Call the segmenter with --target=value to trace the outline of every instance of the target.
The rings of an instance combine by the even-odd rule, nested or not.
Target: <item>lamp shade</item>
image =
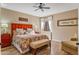
[[[1,27],[8,27],[8,24],[1,24]]]

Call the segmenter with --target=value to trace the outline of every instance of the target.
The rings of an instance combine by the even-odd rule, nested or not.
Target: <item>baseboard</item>
[[[52,41],[61,42],[60,40],[50,40]]]

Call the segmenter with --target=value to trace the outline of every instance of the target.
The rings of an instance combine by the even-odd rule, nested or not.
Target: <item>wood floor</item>
[[[18,50],[13,46],[8,46],[10,47],[2,48],[1,51],[1,55],[21,55],[23,54],[20,54]],[[41,52],[38,52],[37,56],[38,55],[49,55],[50,53],[50,47],[48,47],[44,49],[43,48]],[[32,53],[30,52],[28,52],[24,54],[23,55],[32,55]]]
[[[1,44],[0,46],[0,56],[1,54]]]
[[[69,55],[63,51],[62,52],[61,46],[61,42],[55,41],[52,40],[51,43],[51,55]]]
[[[51,43],[51,53],[50,50],[49,46],[46,50],[44,49],[43,51],[38,54],[38,55],[70,55],[61,50],[61,42],[55,41],[52,40]],[[12,46],[5,48],[2,50],[1,49],[1,54],[4,55],[20,55],[20,53],[16,50],[17,49]],[[26,53],[26,55],[33,55],[30,53]],[[49,51],[49,53],[47,54],[46,53]]]

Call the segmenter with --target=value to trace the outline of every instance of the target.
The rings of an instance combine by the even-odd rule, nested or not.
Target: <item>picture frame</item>
[[[57,22],[57,26],[77,26],[78,24],[78,20],[77,19],[79,18],[71,18],[73,19],[69,19],[59,20]]]
[[[23,21],[28,22],[28,18],[19,17],[19,21]]]

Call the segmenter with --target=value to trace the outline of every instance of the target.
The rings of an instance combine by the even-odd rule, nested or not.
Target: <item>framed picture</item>
[[[19,17],[19,21],[23,21],[28,22],[28,18]]]
[[[73,19],[69,19],[59,20],[57,22],[57,26],[77,26],[78,24],[78,23],[77,19],[79,18],[71,18]]]

